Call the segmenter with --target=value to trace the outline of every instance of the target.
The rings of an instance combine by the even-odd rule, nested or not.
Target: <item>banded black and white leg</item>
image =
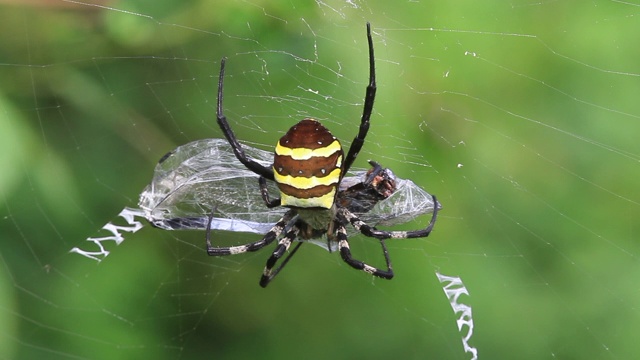
[[[434,194],[432,197],[434,208],[430,222],[426,228],[420,230],[406,231],[390,231],[378,230],[362,221],[354,214],[345,208],[341,208],[338,210],[338,214],[347,221],[362,234],[368,237],[372,237],[380,240],[392,238],[397,239],[419,238],[426,237],[430,234],[436,221],[439,205]]]
[[[339,251],[343,260],[352,267],[378,277],[388,279],[392,279],[394,275],[388,251],[383,239],[380,240],[387,268],[388,269],[384,270],[374,267],[352,257],[348,240],[345,225],[339,225],[336,231],[336,235],[338,242]]]
[[[243,245],[228,247],[214,247],[211,243],[211,224],[213,217],[213,213],[210,215],[206,230],[206,240],[207,254],[210,256],[219,256],[232,255],[256,251],[268,245],[278,238],[287,226],[295,214],[293,211],[288,211],[270,230],[261,240],[251,243]],[[297,226],[293,226],[280,240],[272,255],[268,260],[263,272],[260,282],[261,287],[266,287],[273,279],[284,267],[302,244],[302,242],[298,243],[295,248],[291,251],[276,270],[272,270],[275,265],[288,249],[297,236],[300,230]]]
[[[344,225],[339,225],[337,229],[336,234],[339,244],[339,249],[342,259],[348,264],[356,269],[362,270],[372,275],[386,279],[390,279],[394,276],[390,259],[384,240],[389,238],[400,239],[416,238],[427,237],[432,230],[437,218],[437,214],[439,205],[435,196],[431,195],[434,205],[434,210],[429,225],[424,229],[412,231],[388,231],[378,230],[362,221],[354,214],[345,208],[339,208],[337,216],[349,223],[357,230],[365,236],[375,238],[379,240],[381,244],[387,268],[387,270],[380,269],[367,264],[352,257],[347,237],[346,229]]]
[[[299,242],[283,261],[281,265],[274,270],[272,270],[277,262],[288,250],[292,243],[296,238],[300,230],[295,224],[280,240],[276,248],[266,263],[260,282],[261,287],[266,287],[284,267],[290,259],[296,252],[303,243]]]
[[[248,252],[256,251],[273,242],[282,232],[293,217],[295,215],[293,211],[287,211],[284,215],[264,236],[261,240],[251,243],[243,245],[227,247],[213,247],[211,241],[211,224],[213,216],[213,213],[210,215],[206,230],[206,248],[208,256],[216,256],[233,255]]]

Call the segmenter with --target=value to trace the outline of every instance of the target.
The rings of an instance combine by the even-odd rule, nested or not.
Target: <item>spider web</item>
[[[634,339],[638,330],[638,215],[639,131],[638,4],[617,1],[573,2],[444,2],[366,3],[361,1],[229,2],[34,1],[26,5],[0,4],[0,162],[1,219],[0,272],[0,357],[25,359],[249,357],[370,358],[387,357],[457,359],[488,358],[578,358],[625,359],[638,357]],[[125,207],[136,207],[139,193],[150,181],[157,159],[177,146],[201,139],[222,137],[213,119],[219,60],[226,55],[225,112],[239,139],[266,151],[293,124],[306,116],[319,119],[347,146],[357,131],[367,79],[366,20],[373,24],[378,90],[369,136],[355,166],[365,169],[370,158],[439,197],[443,207],[433,233],[426,239],[387,241],[396,276],[392,281],[374,279],[345,265],[337,254],[306,244],[267,290],[257,286],[259,276],[271,250],[221,258],[206,257],[203,232],[171,232],[152,228],[145,223],[134,233],[119,213]],[[104,242],[111,254],[99,264],[68,250],[87,245],[86,238],[115,236],[119,241]],[[379,243],[356,235],[350,239],[353,256],[374,265],[383,265]],[[257,234],[215,232],[221,246],[257,241]],[[428,222],[428,215],[393,229],[419,229]]]

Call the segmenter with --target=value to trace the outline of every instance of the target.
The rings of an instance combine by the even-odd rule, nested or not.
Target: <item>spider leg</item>
[[[280,240],[276,248],[267,262],[260,280],[260,286],[265,288],[282,269],[302,244],[302,242],[299,243],[276,270],[272,270],[278,260],[283,256],[297,236],[300,230],[297,226],[293,226],[290,231],[285,234]]]
[[[276,207],[281,205],[281,200],[280,198],[274,199],[270,199],[267,186],[266,180],[263,176],[259,177],[259,184],[261,195],[267,207],[270,208]]]
[[[363,182],[366,185],[371,184],[376,177],[384,170],[381,166],[380,164],[375,161],[371,160],[368,160],[369,164],[373,167],[370,171],[369,169],[370,172]]]
[[[207,254],[210,256],[214,256],[233,255],[248,252],[256,251],[273,242],[282,232],[294,215],[294,211],[287,211],[284,215],[264,236],[261,240],[251,243],[243,245],[228,247],[213,247],[210,238],[212,217],[213,219],[213,212],[209,217],[206,230],[206,244]]]
[[[433,213],[429,224],[425,229],[410,231],[388,231],[378,230],[362,221],[355,215],[345,208],[339,208],[339,214],[347,220],[354,228],[367,237],[371,237],[382,240],[383,239],[393,238],[398,239],[417,238],[426,237],[430,234],[437,219],[438,205],[439,205],[434,194],[432,196],[434,207]]]
[[[237,159],[251,171],[270,180],[274,180],[273,169],[263,166],[254,160],[247,157],[245,153],[228,123],[226,118],[223,113],[223,83],[226,58],[222,58],[218,84],[217,115],[217,122],[226,138],[232,148]]]
[[[371,35],[371,28],[369,23],[367,23],[367,35],[369,55],[369,83],[366,89],[363,112],[361,119],[361,123],[359,128],[359,132],[352,142],[344,162],[344,169],[342,174],[346,174],[352,164],[355,160],[362,147],[370,125],[370,118],[372,111],[376,93],[375,66],[373,43]]]
[[[384,240],[380,239],[380,242],[382,247],[387,269],[385,270],[380,269],[367,264],[352,257],[347,236],[345,225],[341,225],[337,229],[336,236],[339,243],[339,249],[342,259],[353,268],[363,271],[372,275],[386,279],[392,279],[394,275],[388,252]]]

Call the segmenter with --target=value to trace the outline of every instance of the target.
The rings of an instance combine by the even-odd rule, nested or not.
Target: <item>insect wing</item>
[[[286,208],[267,209],[261,197],[258,185],[258,175],[247,169],[236,158],[228,142],[222,139],[203,139],[183,145],[164,156],[156,166],[153,179],[140,195],[139,205],[145,212],[147,220],[157,227],[168,230],[187,229],[205,229],[210,215],[213,214],[212,229],[246,232],[266,233],[270,228],[285,212]],[[243,148],[248,156],[265,166],[270,166],[273,161],[273,153],[245,146]],[[270,184],[269,189],[273,194],[278,191],[274,184]]]
[[[410,180],[396,178],[396,190],[387,198],[378,202],[370,211],[361,215],[361,219],[371,225],[391,226],[406,223],[421,215],[434,212],[434,204],[432,195],[427,192]],[[441,206],[438,202],[438,210]]]
[[[372,226],[391,226],[406,223],[421,215],[434,212],[433,196],[409,180],[397,178],[389,169],[383,169],[379,172],[383,180],[388,183],[383,189],[377,188],[375,182],[371,182],[370,173],[377,166],[376,162],[371,164],[375,166],[368,172],[355,172],[353,177],[343,179],[340,190],[338,201],[362,220]],[[442,205],[438,204],[438,210]]]
[[[267,209],[262,199],[258,186],[258,176],[238,161],[227,141],[223,139],[203,139],[180,146],[163,157],[156,166],[153,179],[140,195],[139,205],[148,221],[155,226],[167,230],[189,229],[204,230],[212,213],[211,229],[265,234],[282,216],[287,209],[282,207]],[[361,187],[369,173],[362,171],[352,172],[341,181],[339,197],[345,202],[341,204],[358,215],[362,220],[373,226],[391,226],[405,223],[420,215],[433,212],[433,201],[432,196],[411,181],[395,177],[389,170],[385,169],[395,182],[395,189],[388,197],[373,202],[363,189],[362,193],[344,191],[352,186]],[[264,166],[272,166],[273,153],[246,146],[242,147],[247,155]],[[274,182],[267,182],[271,194],[279,193]],[[326,248],[326,239],[317,239],[314,243]],[[365,198],[368,202],[366,206],[361,205]],[[357,211],[364,208],[368,209],[364,212]],[[349,229],[354,235],[356,230]]]

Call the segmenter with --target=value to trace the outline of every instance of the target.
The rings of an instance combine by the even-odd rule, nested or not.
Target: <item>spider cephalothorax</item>
[[[434,226],[439,206],[433,195],[433,215],[426,229],[411,231],[382,231],[368,225],[359,219],[353,212],[366,213],[380,200],[390,196],[395,190],[395,182],[391,172],[372,162],[373,168],[366,181],[343,190],[339,189],[341,181],[352,165],[363,145],[368,131],[376,90],[373,44],[370,27],[367,22],[367,35],[369,55],[369,83],[366,89],[363,112],[358,133],[353,140],[346,157],[339,141],[317,120],[307,118],[292,127],[276,144],[273,167],[265,167],[247,156],[231,129],[222,111],[225,59],[222,59],[218,87],[217,121],[238,160],[250,170],[259,175],[259,188],[267,208],[282,206],[290,208],[262,239],[253,243],[230,247],[215,247],[211,245],[211,218],[207,224],[206,238],[208,254],[214,256],[235,254],[258,250],[278,239],[278,245],[267,262],[259,285],[266,287],[301,245],[302,241],[292,250],[279,267],[273,270],[276,263],[285,253],[295,239],[309,239],[326,236],[329,242],[336,243],[343,260],[352,267],[382,278],[390,279],[394,276],[384,238],[415,238],[428,236]],[[378,239],[381,244],[387,268],[383,269],[376,268],[353,258],[350,250],[346,228],[348,224],[364,235]],[[275,181],[280,191],[280,198],[270,199],[266,184],[267,180]]]

